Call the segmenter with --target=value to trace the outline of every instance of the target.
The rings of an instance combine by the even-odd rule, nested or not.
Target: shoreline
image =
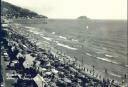
[[[77,63],[75,67],[77,67],[77,69],[82,69],[81,72],[88,75],[89,76],[93,78],[95,78],[101,81],[103,81],[103,79],[106,79],[107,81],[106,75],[104,74],[105,73],[97,70],[96,69],[94,73],[96,74],[93,76],[93,66],[87,65],[85,63],[84,67],[82,67],[83,65],[82,66],[80,61],[75,62]],[[46,50],[50,50],[51,53],[55,55],[55,56],[59,58],[61,56],[59,55],[63,56],[67,57],[67,58],[75,61],[75,59],[70,57],[71,56],[68,56],[64,54],[61,52],[60,51],[61,54],[57,55],[58,51],[58,49],[56,53],[52,52],[56,50],[56,49],[52,47],[48,44],[47,44],[47,40],[46,43],[47,45],[46,46],[45,48],[44,45],[45,44],[44,42],[42,47],[41,44],[39,44],[38,45],[41,49],[43,46]],[[30,35],[31,37],[31,35],[34,36],[35,41],[36,40],[39,38],[42,38],[38,36],[40,35],[37,34],[34,34],[34,32],[29,32],[29,29],[28,31]],[[121,84],[121,83],[115,80],[115,84],[119,84],[117,85]],[[114,79],[109,78],[110,81],[111,79],[111,81]],[[40,40],[39,43],[41,43]],[[111,74],[115,75],[112,73],[111,73]],[[38,43],[38,41],[36,42]]]
[[[59,54],[60,55],[56,54],[57,53],[52,51],[55,51],[55,48],[51,47],[49,44],[49,47],[47,43],[47,45],[44,43],[42,43],[46,45],[46,48],[43,44],[42,47],[40,44],[36,46],[38,47],[42,49],[42,48],[46,50],[47,52],[51,52],[49,53],[53,55],[57,58],[59,58],[60,61],[65,63],[66,64],[71,65],[75,62],[76,63],[74,68],[78,71],[80,71],[80,73],[82,73],[86,75],[90,78],[96,79],[102,82],[104,77],[102,78],[100,75],[100,79],[96,78],[93,71],[92,71],[92,67],[86,65],[86,66],[83,67],[85,68],[81,67],[83,65],[80,65],[81,63],[77,61],[74,61],[76,60],[62,53],[59,53]],[[25,27],[22,27],[22,26],[18,24],[18,26],[16,25],[11,25],[11,28],[16,29],[14,31],[18,33],[19,35],[24,36],[31,41],[33,40],[33,43],[38,43],[38,40],[36,39],[42,38],[37,35],[36,37],[36,34],[31,33],[33,32],[26,31]],[[21,29],[19,28],[24,29],[22,31],[18,29]],[[118,81],[117,83],[114,84],[119,85]],[[65,60],[65,58],[68,58],[68,60]],[[96,71],[95,71],[95,73],[100,73]],[[70,63],[71,62],[71,64],[67,64]],[[90,69],[91,67],[91,70],[88,69]],[[58,53],[58,49],[57,52]],[[62,58],[63,56],[63,60]]]
[[[71,59],[75,60],[73,57],[70,57],[70,56],[66,55],[59,50],[56,49],[55,47],[52,47],[52,45],[48,44],[47,43],[49,43],[49,42],[47,42],[47,40],[46,40],[46,43],[48,47],[45,48],[49,50],[50,49],[52,53],[52,51],[57,51],[54,53],[57,54],[57,52],[60,52],[62,54],[62,57],[64,55],[65,57],[69,57],[69,60],[71,58]],[[110,72],[108,71],[108,74],[110,74],[108,75],[109,77],[107,77],[108,78],[110,79],[113,80],[112,78],[114,78],[115,81],[118,83],[121,83],[121,82],[119,82],[120,79],[120,81],[123,80],[121,79],[121,75],[115,74],[113,72]],[[45,39],[45,38],[43,39],[43,37],[42,36],[40,36],[40,34],[38,35],[38,32],[30,32],[31,33],[35,36],[35,39],[39,39],[39,38],[42,38],[39,41],[37,41],[37,43],[41,47],[43,48],[44,45],[46,45],[43,42],[40,41]],[[98,76],[102,76],[102,80],[103,80],[103,78],[106,78],[106,76],[105,76],[105,71],[102,70],[97,70],[95,71],[98,74],[98,73],[101,73],[101,75]],[[90,70],[92,70],[93,66],[90,65],[84,64],[84,67],[83,68],[85,67],[85,68],[90,68]],[[80,65],[82,67],[83,65],[81,65],[81,61],[77,61],[77,62],[80,62],[77,65]],[[109,61],[109,63],[116,63],[116,62]],[[102,60],[102,59],[97,57],[97,59]],[[90,74],[90,73],[86,72],[84,72]],[[29,29],[28,32],[29,32],[29,30],[32,31]],[[40,45],[43,45],[43,46]],[[118,64],[115,64],[118,65]],[[98,79],[101,80],[101,79]],[[48,45],[49,45],[49,46]],[[67,46],[67,45],[66,45]],[[75,49],[76,50],[76,49]],[[60,55],[60,54],[59,54]],[[76,59],[77,60],[77,59]],[[123,66],[122,66],[123,67]],[[118,80],[117,79],[118,79]],[[116,81],[117,80],[117,81]]]

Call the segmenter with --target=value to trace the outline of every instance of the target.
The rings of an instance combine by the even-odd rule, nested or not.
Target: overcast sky
[[[50,18],[76,18],[80,16],[85,16],[96,19],[127,19],[127,0],[3,0],[9,2],[22,7],[27,8],[40,14],[48,16]]]

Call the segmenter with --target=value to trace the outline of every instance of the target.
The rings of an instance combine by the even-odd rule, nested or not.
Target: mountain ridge
[[[38,18],[48,18],[48,17],[43,15],[39,15],[39,14],[28,9],[17,6],[4,1],[1,1],[1,16],[6,16],[8,18],[21,18],[19,17],[24,18],[35,18],[33,17]]]

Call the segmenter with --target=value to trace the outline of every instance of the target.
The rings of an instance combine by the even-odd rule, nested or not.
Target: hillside
[[[8,18],[20,18],[18,17],[27,18],[31,18],[36,17],[41,18],[39,17],[48,18],[46,16],[40,15],[34,12],[27,9],[16,6],[4,1],[1,1],[1,14],[2,16],[6,16]]]

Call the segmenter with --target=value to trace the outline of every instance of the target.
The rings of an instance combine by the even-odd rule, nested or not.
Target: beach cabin
[[[41,77],[38,73],[33,79],[37,86],[40,87],[44,87],[45,85],[45,81],[42,76]]]

